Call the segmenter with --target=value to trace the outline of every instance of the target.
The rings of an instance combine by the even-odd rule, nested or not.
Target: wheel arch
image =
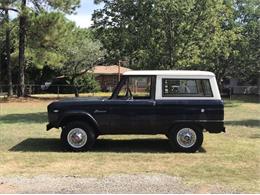
[[[59,126],[62,127],[66,126],[67,123],[74,121],[81,121],[86,122],[94,128],[97,134],[99,134],[100,130],[98,123],[95,119],[90,113],[84,112],[67,112],[69,113],[65,113],[61,119],[60,118]]]
[[[168,133],[177,126],[181,125],[194,126],[198,128],[199,130],[203,131],[203,129],[205,129],[203,125],[199,122],[193,121],[176,121],[174,122],[173,122],[171,126],[168,130],[167,133]]]

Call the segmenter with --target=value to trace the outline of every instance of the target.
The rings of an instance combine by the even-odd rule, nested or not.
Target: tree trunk
[[[169,31],[169,39],[168,43],[169,45],[169,51],[170,65],[171,69],[172,69],[174,65],[173,60],[173,48],[174,50],[173,46],[173,43],[174,39],[173,41],[174,36],[173,27],[172,21],[170,18]]]
[[[24,97],[25,95],[25,47],[26,29],[26,15],[25,11],[26,7],[26,0],[22,0],[22,4],[21,7],[22,13],[20,14],[19,29],[19,80],[18,93],[18,97]]]
[[[74,85],[74,90],[75,88],[74,92],[75,90],[75,97],[79,97],[79,92],[77,86]]]
[[[166,30],[166,36],[167,42],[165,48],[166,48],[166,52],[168,56],[167,63],[166,61],[167,69],[169,68],[172,69],[174,66],[175,68],[175,63],[174,44],[174,36],[175,36],[173,20],[171,16],[169,16],[171,15],[166,13],[165,17],[166,23],[166,27],[165,32]]]
[[[5,44],[6,48],[5,47],[6,51],[6,62],[7,68],[8,84],[8,95],[9,97],[13,96],[13,92],[12,77],[12,73],[10,59],[10,35],[9,18],[9,14],[7,8],[5,11],[6,33],[6,46]]]
[[[74,87],[74,91],[75,97],[79,97],[79,91],[77,85],[73,82],[75,82],[76,76],[74,75],[70,80],[70,85]]]
[[[0,58],[0,86],[2,83],[2,62]],[[0,9],[0,13],[1,15],[3,11]],[[0,87],[0,91],[1,93],[1,89]],[[1,19],[0,21],[1,23]],[[1,24],[0,26],[1,28]]]

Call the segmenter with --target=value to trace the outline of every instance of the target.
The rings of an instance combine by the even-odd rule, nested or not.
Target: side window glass
[[[210,80],[203,80],[203,84],[202,85],[204,88],[204,95],[207,97],[212,97],[212,92],[211,87],[209,81]]]
[[[130,76],[121,88],[118,94],[118,98],[121,99],[150,99],[151,97],[151,76]]]
[[[212,93],[209,81],[208,79],[162,79],[162,96],[165,97],[212,97]]]

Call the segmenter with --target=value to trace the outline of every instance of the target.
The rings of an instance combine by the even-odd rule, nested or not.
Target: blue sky
[[[98,9],[102,7],[104,5],[96,5],[94,4],[94,0],[81,0],[81,5],[79,9],[77,9],[77,14],[71,15],[67,15],[67,18],[75,22],[76,22],[77,25],[81,27],[90,27],[92,23],[91,18],[93,13],[95,9]]]

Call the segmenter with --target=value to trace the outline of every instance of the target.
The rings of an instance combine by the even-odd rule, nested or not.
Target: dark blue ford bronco
[[[116,87],[111,97],[106,99],[96,99],[78,98],[53,102],[48,107],[48,121],[47,130],[54,128],[62,128],[61,139],[63,145],[67,150],[76,151],[82,151],[91,149],[99,135],[114,134],[166,134],[174,151],[191,152],[197,151],[201,147],[203,140],[203,131],[207,131],[210,133],[216,133],[225,132],[224,121],[224,109],[215,77],[214,73],[202,71],[128,71],[124,75]]]

